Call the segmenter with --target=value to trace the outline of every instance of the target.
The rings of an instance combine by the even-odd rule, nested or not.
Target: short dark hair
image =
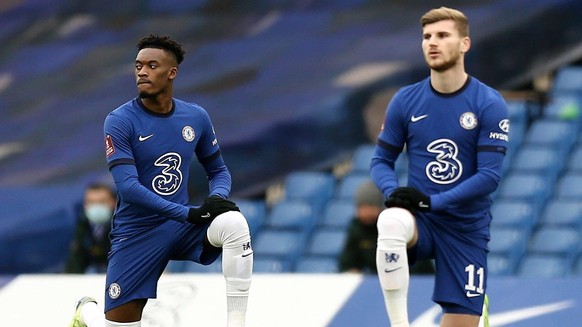
[[[157,34],[151,34],[143,38],[137,43],[137,47],[140,51],[145,48],[155,48],[162,49],[169,52],[173,54],[178,64],[182,62],[184,58],[185,52],[182,48],[182,45],[170,37],[168,36],[161,36]]]
[[[104,190],[105,191],[109,194],[112,199],[116,199],[116,193],[114,188],[110,184],[98,182],[95,182],[90,184],[86,186],[85,192],[90,191]]]

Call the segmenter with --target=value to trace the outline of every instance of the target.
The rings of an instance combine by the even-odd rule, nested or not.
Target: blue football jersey
[[[383,127],[380,133],[375,157],[382,159],[382,149],[397,154],[405,150],[408,157],[408,185],[430,195],[442,194],[464,184],[465,189],[476,194],[472,197],[465,193],[468,198],[442,209],[450,216],[457,218],[466,218],[461,222],[454,222],[452,224],[469,225],[480,219],[480,228],[490,222],[482,219],[487,214],[491,204],[489,192],[479,194],[480,181],[474,177],[477,173],[486,174],[493,180],[499,181],[502,159],[507,147],[509,126],[507,105],[499,93],[471,76],[460,90],[450,94],[442,94],[433,89],[428,78],[398,90],[388,107]],[[390,177],[375,181],[387,195],[397,186],[395,177]],[[479,153],[496,153],[493,160],[479,160]]]
[[[174,99],[172,111],[167,114],[157,114],[145,108],[140,99],[136,98],[122,105],[110,113],[105,119],[104,128],[107,161],[110,169],[118,164],[130,164],[136,167],[140,184],[161,198],[175,204],[187,205],[189,198],[187,190],[190,164],[194,153],[201,163],[220,155],[219,147],[210,118],[205,110],[197,105]],[[149,208],[127,202],[120,196],[114,219],[114,225],[117,234],[124,234],[118,229],[146,227],[166,221],[168,218]]]

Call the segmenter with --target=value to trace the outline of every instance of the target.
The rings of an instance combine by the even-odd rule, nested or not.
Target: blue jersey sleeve
[[[152,211],[170,219],[185,222],[188,217],[189,208],[186,206],[167,201],[146,188],[138,181],[138,174],[135,165],[129,164],[117,164],[110,168],[117,190],[118,194],[124,202],[142,207]]]
[[[221,155],[220,156],[220,151],[217,151],[215,156],[213,156],[204,161],[201,161],[207,175],[209,183],[209,195],[218,195],[223,198],[227,198],[230,192],[231,186],[231,177],[230,173],[225,164]]]
[[[104,124],[104,128],[106,152],[107,163],[110,168],[117,163],[129,163],[134,164],[135,162],[132,149],[131,140],[132,127],[117,115],[111,113],[106,118]]]
[[[201,110],[204,118],[203,125],[204,126],[200,141],[197,145],[195,152],[198,159],[204,168],[209,182],[209,195],[218,195],[224,198],[227,198],[231,189],[231,175],[225,164],[220,151],[216,134],[210,118],[208,114],[205,110]]]
[[[477,154],[478,168],[478,172],[455,187],[445,192],[431,195],[431,206],[433,211],[446,210],[448,206],[472,200],[473,199],[490,194],[496,190],[500,180],[500,173],[504,154],[499,152],[482,151]]]
[[[370,171],[371,178],[379,189],[381,190],[385,197],[389,196],[392,191],[398,187],[398,179],[395,170],[395,162],[402,150],[406,139],[406,134],[405,127],[400,100],[400,92],[394,96],[387,109],[384,122],[379,136],[377,142],[374,155],[371,162]]]

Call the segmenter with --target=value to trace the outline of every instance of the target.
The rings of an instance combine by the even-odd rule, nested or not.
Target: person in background
[[[109,233],[111,229],[111,222],[116,204],[116,197],[114,189],[106,183],[92,183],[85,190],[81,215],[77,221],[73,238],[71,242],[68,256],[65,268],[65,273],[74,273],[78,274],[89,273],[102,273],[106,272],[107,266],[107,257],[110,247]]]
[[[339,258],[338,267],[340,272],[347,272],[371,274],[377,274],[376,263],[376,245],[378,236],[377,221],[379,215],[384,208],[384,204],[385,198],[373,182],[370,180],[363,183],[359,186],[355,196],[356,213],[348,228],[346,242]],[[428,260],[423,260],[416,263],[411,269],[411,274],[430,274],[434,273],[434,268],[432,262]]]

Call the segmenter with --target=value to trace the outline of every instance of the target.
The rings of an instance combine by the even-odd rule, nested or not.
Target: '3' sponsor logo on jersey
[[[156,166],[161,167],[161,173],[156,176],[152,179],[152,187],[155,192],[161,195],[170,195],[175,193],[180,187],[183,177],[181,170],[181,156],[177,153],[171,152],[163,155],[156,160],[154,164]]]

